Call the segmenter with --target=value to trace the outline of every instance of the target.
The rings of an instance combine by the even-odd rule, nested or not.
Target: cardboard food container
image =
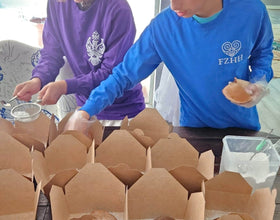
[[[19,141],[31,149],[32,147],[37,150],[43,152],[59,134],[65,133],[64,129],[67,122],[70,117],[73,113],[71,112],[66,115],[57,125],[55,122],[55,118],[53,114],[50,118],[41,112],[40,115],[36,120],[28,122],[15,121],[14,126],[10,121],[0,118],[0,131],[6,132],[14,137]],[[90,124],[87,135],[90,140],[95,140],[95,147],[97,147],[102,141],[104,130],[104,128],[100,122],[97,120]]]
[[[128,219],[147,219],[152,220],[160,217],[167,217],[176,219],[193,220],[204,220],[205,210],[205,202],[203,192],[192,193],[188,199],[189,193],[165,168],[150,168],[132,187],[128,189],[127,198],[127,213]],[[159,218],[162,219],[166,218]]]
[[[215,157],[212,150],[207,151],[199,155],[199,152],[185,139],[178,136],[179,135],[170,134],[169,138],[162,138],[151,148],[151,152],[152,168],[165,168],[187,189],[190,193],[197,192],[201,192],[201,186],[202,182],[213,178],[214,174],[214,165]]]
[[[15,126],[15,130],[14,134],[26,134],[40,142],[46,147],[48,142],[50,125],[51,121],[49,117],[42,113],[38,116],[40,117],[33,121],[27,122],[25,122],[15,121],[14,128]]]
[[[140,178],[145,170],[146,164],[146,150],[144,146],[139,143],[129,131],[125,130],[115,130],[104,140],[96,150],[96,154],[95,161],[104,165],[124,183],[130,187],[136,180]]]
[[[205,198],[206,210],[205,215],[207,220],[217,219],[228,220],[236,219],[247,220],[273,220],[273,218],[275,207],[275,201],[277,192],[276,189],[271,190],[268,188],[257,189],[252,195],[252,188],[240,174],[233,172],[226,171],[205,182]]]
[[[0,131],[4,132],[8,134],[12,135],[13,131],[14,131],[14,127],[12,123],[9,121],[0,117]]]
[[[81,169],[78,172],[65,186],[65,192],[60,186],[52,186],[50,193],[50,197],[52,212],[52,220],[67,220],[73,218],[77,218],[89,214],[95,210],[103,210],[111,213],[118,219],[124,219],[125,207],[125,185],[116,177],[103,165],[99,163],[88,163]]]
[[[30,122],[23,122],[15,121],[14,125],[9,121],[5,119],[0,118],[0,131],[2,131],[12,136],[20,142],[25,145],[31,149],[32,147],[37,150],[43,152],[46,147],[47,147],[49,139],[50,133],[50,128],[54,122],[54,117],[51,119],[42,113],[41,113],[39,117],[35,120]]]
[[[0,170],[4,169],[8,169],[12,168],[13,169],[22,175],[27,176],[25,177],[31,178],[32,174],[32,159],[31,157],[29,148],[24,145],[18,141],[10,135],[4,132],[0,131]]]
[[[91,146],[88,146],[84,143],[88,143],[88,137],[81,133],[77,131],[71,131],[70,133],[68,132],[62,134],[57,137],[43,153],[36,151],[32,152],[34,175],[37,182],[41,182],[44,193],[48,196],[50,189],[52,185],[57,185],[62,187],[77,173],[76,170],[82,168],[86,163],[94,161],[94,140]]]
[[[40,191],[40,182],[37,186],[36,192],[34,189],[34,184],[29,180],[25,177],[18,173],[12,169],[4,169],[0,171],[0,220],[35,220]]]
[[[88,129],[88,133],[85,135],[88,136],[92,141],[94,138],[95,144],[95,148],[97,148],[101,143],[103,139],[104,128],[101,123],[97,120],[93,120],[95,121],[91,121]],[[69,119],[73,113],[74,112],[70,112],[58,123],[57,130],[58,134],[62,134],[65,130],[65,127]]]
[[[152,168],[146,172],[137,182],[132,185],[128,191],[128,219],[148,219],[155,218],[161,216],[169,216],[178,219],[184,219],[187,205],[188,201],[188,192],[167,170],[163,168]]]
[[[121,128],[130,131],[133,135],[141,144],[147,148],[152,146],[155,143],[161,138],[166,138],[169,134],[173,127],[169,125],[159,113],[156,109],[152,108],[145,108],[145,109],[132,119],[129,121],[127,117],[122,121]]]

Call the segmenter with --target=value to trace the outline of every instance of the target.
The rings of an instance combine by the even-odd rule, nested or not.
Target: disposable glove
[[[248,108],[250,108],[254,106],[259,103],[259,102],[265,95],[269,94],[268,84],[264,76],[260,79],[252,83],[250,83],[245,87],[245,91],[250,95],[252,99],[249,102],[241,104],[239,105]]]
[[[89,132],[89,127],[97,120],[94,116],[90,118],[89,114],[87,112],[80,110],[75,110],[75,112],[71,115],[66,124],[64,128],[64,130],[77,130],[83,133],[88,136],[90,136],[88,132]]]

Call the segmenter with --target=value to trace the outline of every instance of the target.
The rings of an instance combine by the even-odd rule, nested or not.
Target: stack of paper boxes
[[[214,176],[214,156],[211,150],[200,154],[187,140],[174,133],[170,133],[171,129],[155,109],[145,109],[132,120],[124,119],[120,130],[115,130],[102,142],[104,128],[97,120],[92,126],[88,136],[76,131],[62,131],[70,115],[66,116],[58,125],[51,119],[42,114],[36,121],[28,123],[13,123],[0,118],[0,219],[36,219],[36,212],[40,189],[50,199],[53,220],[68,220],[85,216],[96,210],[103,210],[109,212],[119,220],[136,219],[154,219],[160,216],[168,216],[175,219],[198,220],[272,220],[275,208],[276,190],[260,189],[252,193],[252,188],[238,173],[226,172]],[[37,183],[35,191],[33,182],[34,178]]]

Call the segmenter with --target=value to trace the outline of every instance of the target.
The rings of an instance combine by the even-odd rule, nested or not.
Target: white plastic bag
[[[161,115],[167,122],[172,123],[173,126],[179,126],[180,110],[180,104],[179,93],[178,88],[172,75],[166,66],[164,64],[161,77],[159,85],[155,92],[155,96],[154,99],[156,104],[156,108],[159,112]]]

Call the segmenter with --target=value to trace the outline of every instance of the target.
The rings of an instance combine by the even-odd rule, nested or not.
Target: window
[[[133,13],[137,30],[136,36],[136,40],[138,39],[140,35],[148,24],[150,23],[151,19],[155,16],[156,12],[156,4],[158,7],[158,1],[146,0],[140,0],[142,1],[136,0],[128,0],[128,4],[129,3]],[[143,88],[143,92],[145,99],[146,104],[149,108],[153,106],[153,100],[154,80],[154,73],[148,77],[141,82]],[[144,11],[144,16],[143,14]]]
[[[1,0],[0,5],[0,27],[1,31],[0,40],[14,40],[26,43],[26,44],[37,47],[42,47],[41,36],[42,32],[43,24],[42,22],[30,22],[30,18],[42,18],[46,17],[46,8],[47,0],[23,0],[19,1],[15,0]]]

